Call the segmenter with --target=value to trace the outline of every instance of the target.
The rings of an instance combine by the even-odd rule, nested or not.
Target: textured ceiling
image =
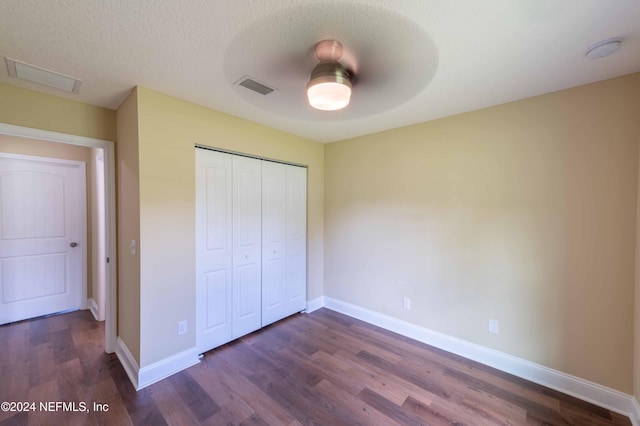
[[[640,0],[381,0],[359,1],[289,0],[135,0],[4,0],[0,2],[0,55],[82,79],[80,94],[69,94],[10,77],[3,62],[0,68],[0,81],[108,108],[116,109],[136,84],[316,141],[328,142],[420,122],[640,71]],[[355,70],[357,78],[350,107],[342,111],[324,112],[311,109],[305,101],[305,86],[316,61],[312,50],[316,42],[326,38],[338,39],[345,47],[342,63]],[[622,49],[610,57],[595,60],[584,57],[587,46],[610,37],[623,37]],[[277,89],[265,97],[233,84],[246,74]]]

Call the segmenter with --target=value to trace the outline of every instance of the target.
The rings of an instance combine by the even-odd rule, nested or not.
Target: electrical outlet
[[[499,334],[499,320],[489,319],[488,324],[488,329],[489,333],[495,334]]]
[[[404,297],[403,300],[403,309],[408,310],[412,309],[411,308],[411,299],[407,297]]]
[[[187,320],[183,320],[178,322],[178,332],[177,330],[178,335],[181,335],[186,334],[188,329],[187,324]]]

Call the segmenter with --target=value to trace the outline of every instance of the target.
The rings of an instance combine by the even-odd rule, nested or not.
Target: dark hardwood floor
[[[103,352],[103,323],[95,322],[87,310],[0,326],[0,401],[35,404],[31,412],[0,412],[0,425],[125,425],[129,424],[168,425],[206,424],[211,425],[396,425],[631,425],[628,418],[574,398],[325,309],[309,314],[296,315],[206,354],[201,363],[136,393],[117,359]],[[68,410],[85,408],[80,404],[85,402],[88,413]],[[49,411],[43,411],[39,403],[49,403]],[[102,404],[103,410],[94,411],[94,403]],[[55,402],[77,403],[65,407]]]

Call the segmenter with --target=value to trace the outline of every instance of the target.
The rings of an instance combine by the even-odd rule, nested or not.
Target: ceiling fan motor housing
[[[331,60],[321,62],[315,67],[311,74],[309,82],[307,85],[307,89],[316,84],[329,82],[333,82],[345,85],[350,88],[352,87],[351,80],[351,73],[343,67],[339,62]]]

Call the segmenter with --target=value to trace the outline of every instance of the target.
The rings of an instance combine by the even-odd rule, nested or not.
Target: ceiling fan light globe
[[[349,103],[352,90],[351,87],[341,83],[335,82],[324,82],[313,85],[310,85],[307,90],[307,94],[309,103],[313,108],[320,110],[329,111],[338,110],[346,107]]]

